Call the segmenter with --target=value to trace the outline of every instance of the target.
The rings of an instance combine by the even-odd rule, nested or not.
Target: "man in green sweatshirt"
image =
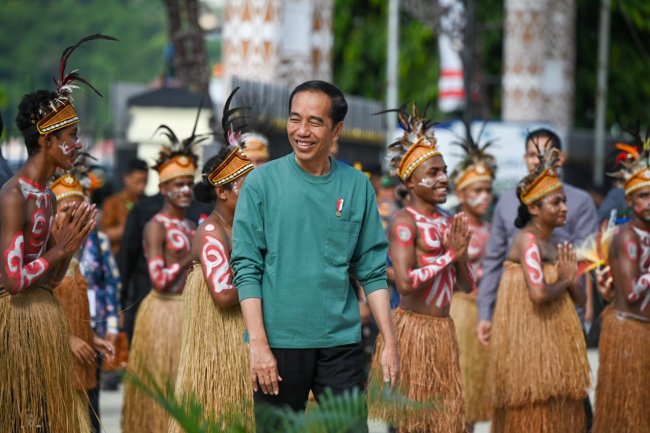
[[[348,106],[343,95],[335,85],[321,81],[310,81],[297,86],[290,96],[287,134],[294,152],[252,171],[243,186],[233,227],[233,248],[231,261],[249,339],[251,381],[256,403],[265,402],[275,405],[287,405],[296,410],[304,410],[310,389],[319,398],[328,387],[335,393],[365,387],[359,309],[354,289],[349,282],[348,273],[350,268],[364,289],[368,303],[387,344],[381,356],[384,382],[395,385],[399,372],[399,355],[390,312],[385,267],[387,243],[378,213],[374,189],[364,174],[329,157],[330,146],[340,136]]]

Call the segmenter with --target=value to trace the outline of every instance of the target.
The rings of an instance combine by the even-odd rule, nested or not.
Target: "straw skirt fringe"
[[[94,335],[91,323],[90,310],[88,301],[87,286],[87,282],[80,272],[77,263],[76,270],[73,267],[71,275],[66,275],[61,284],[54,290],[54,294],[61,305],[68,321],[70,334],[82,340],[92,348],[94,344],[93,339]],[[74,356],[74,379],[75,389],[80,390],[89,390],[97,387],[96,363],[89,364],[81,362]],[[71,263],[71,268],[75,265]]]
[[[206,415],[222,417],[227,421],[230,415],[243,416],[247,423],[248,431],[253,431],[253,398],[248,369],[248,352],[243,340],[244,326],[243,317],[239,306],[223,309],[215,305],[202,273],[201,265],[195,265],[189,274],[184,291],[184,318],[182,345],[176,387],[176,395],[182,400],[193,397],[203,406]],[[182,429],[176,422],[170,422],[169,433],[181,433]]]
[[[152,289],[143,301],[137,314],[127,372],[136,376],[146,383],[150,377],[163,387],[168,383],[175,383],[178,369],[183,321],[183,302],[180,294],[164,294]],[[169,417],[162,407],[139,390],[133,383],[125,381],[122,427],[123,433],[167,433],[169,425]]]
[[[521,266],[512,262],[505,262],[505,270],[500,283],[494,318],[488,358],[488,371],[487,402],[499,419],[494,419],[493,432],[547,431],[578,431],[584,421],[583,404],[589,384],[589,367],[584,336],[574,306],[567,293],[556,299],[542,304],[535,304],[530,298]],[[544,275],[547,282],[557,281],[557,269],[551,265],[544,265]],[[562,426],[554,430],[545,430],[545,426]],[[507,426],[500,430],[499,426]]]
[[[475,297],[468,293],[455,292],[453,298],[450,309],[450,316],[454,322],[459,348],[459,361],[468,422],[472,423],[488,419],[488,411],[485,401],[484,390],[486,379],[485,371],[486,367],[487,350],[479,341],[477,335],[478,311]]]
[[[519,433],[529,432],[540,433],[583,433],[585,429],[585,413],[583,400],[567,399],[557,399],[553,398],[543,402],[508,408],[498,408],[493,415],[491,431],[496,432]]]
[[[410,312],[398,307],[393,314],[400,354],[401,369],[400,378],[400,392],[411,401],[427,403],[422,407],[400,408],[383,401],[369,401],[369,412],[371,417],[384,419],[393,423],[399,428],[401,433],[417,432],[442,433],[460,433],[465,431],[466,423],[458,356],[458,350],[453,321],[449,318],[434,317]],[[371,387],[376,389],[382,386],[383,381],[380,360],[384,345],[383,336],[378,338],[371,371]]]
[[[4,433],[40,433],[45,432],[86,433],[90,432],[87,403],[80,402],[74,388],[72,366],[72,355],[69,344],[68,324],[60,305],[49,290],[32,286],[16,296],[0,295],[0,431]]]
[[[611,307],[603,312],[599,348],[599,367],[596,394],[596,406],[593,433],[635,433],[650,432],[650,367],[650,324],[635,320],[621,318]]]

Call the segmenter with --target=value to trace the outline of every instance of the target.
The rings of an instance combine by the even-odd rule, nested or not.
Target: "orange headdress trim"
[[[71,174],[64,174],[52,183],[50,188],[53,192],[58,202],[66,198],[77,196],[85,199],[84,189],[79,180]]]
[[[188,156],[182,154],[180,155],[176,155],[165,162],[158,168],[159,176],[159,182],[163,183],[178,177],[189,176],[194,177],[197,168],[192,159]]]
[[[209,174],[208,179],[211,185],[218,186],[226,184],[233,181],[254,169],[254,167],[251,162],[239,147],[233,149],[231,153]]]
[[[455,186],[456,190],[461,190],[475,183],[483,181],[492,182],[494,179],[494,175],[487,165],[481,162],[479,162],[469,167],[465,170],[459,173],[456,179]]]
[[[423,142],[424,140],[420,139],[416,144],[412,145],[402,158],[398,170],[399,176],[402,180],[406,180],[423,162],[435,156],[441,155],[441,152],[437,149],[435,140],[432,142]]]
[[[397,109],[390,109],[375,114],[380,114],[388,112],[397,112],[399,124],[404,131],[402,137],[388,146],[388,157],[391,167],[391,173],[396,174],[404,181],[425,161],[435,156],[442,155],[437,146],[437,141],[433,130],[434,122],[426,119],[427,107],[424,111],[424,115],[421,118],[418,113],[417,106],[413,104],[411,113],[406,112],[403,106]]]
[[[625,181],[624,188],[625,194],[628,195],[637,190],[645,187],[650,186],[650,168],[646,167],[639,170],[634,173],[630,178]]]
[[[539,200],[562,187],[562,183],[560,179],[553,168],[547,168],[540,173],[521,193],[521,199],[524,204],[529,205]]]
[[[259,134],[249,132],[241,135],[240,140],[245,145],[244,152],[249,158],[262,159],[269,159],[268,141],[265,137]]]
[[[41,136],[48,134],[79,122],[79,118],[77,113],[70,100],[66,100],[63,105],[57,108],[48,114],[42,119],[36,123],[36,128]]]

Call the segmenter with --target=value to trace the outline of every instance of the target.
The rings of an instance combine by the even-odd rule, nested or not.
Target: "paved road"
[[[104,391],[101,396],[101,412],[103,421],[104,433],[121,433],[119,422],[122,402],[122,389],[112,392]],[[590,397],[593,405],[594,397],[594,391],[598,365],[598,355],[596,350],[589,350],[588,353],[592,374],[592,381],[593,385],[590,391]],[[370,421],[370,433],[383,433],[387,431],[385,425],[380,422],[374,422]],[[488,433],[490,425],[488,422],[478,424],[475,429],[475,433]]]

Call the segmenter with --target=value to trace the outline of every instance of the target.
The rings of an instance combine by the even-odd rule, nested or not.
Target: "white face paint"
[[[75,149],[80,142],[80,139],[77,137],[72,140],[72,143],[68,143],[67,141],[61,142],[58,146],[62,153],[66,156],[70,155]]]
[[[446,178],[446,174],[442,173],[444,174],[442,174],[435,178],[430,177],[426,177],[422,178],[418,185],[428,188],[433,188],[435,187],[437,183],[441,182]]]
[[[466,203],[471,207],[475,207],[485,203],[489,198],[489,194],[485,192],[481,192],[480,194],[473,198],[469,198]]]

